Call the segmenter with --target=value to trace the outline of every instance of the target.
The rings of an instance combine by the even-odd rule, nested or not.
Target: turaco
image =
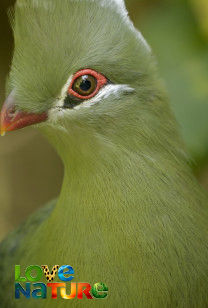
[[[78,307],[114,307],[141,308],[208,307],[208,197],[192,174],[175,118],[170,109],[168,98],[158,74],[156,61],[148,44],[129,19],[123,0],[17,0],[12,18],[15,46],[13,59],[7,87],[8,98],[3,106],[1,114],[1,134],[31,125],[37,126],[56,149],[64,164],[65,172],[61,193],[57,201],[50,203],[31,218],[1,244],[0,270],[1,288],[0,300],[2,308],[23,307]],[[14,298],[14,264],[25,268],[30,265],[48,265],[49,269],[56,264],[63,265],[70,264],[75,270],[74,281],[95,283],[102,282],[108,287],[108,296],[104,299],[89,299],[66,301],[60,297],[55,300],[47,299],[39,301],[22,297],[18,300]]]

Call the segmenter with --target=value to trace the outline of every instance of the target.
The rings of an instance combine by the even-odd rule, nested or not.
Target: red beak
[[[11,131],[13,131],[19,129],[35,124],[46,121],[48,117],[47,113],[46,112],[37,114],[33,113],[29,113],[17,110],[15,105],[13,92],[11,93],[4,104],[2,108],[1,115],[0,114],[1,130],[1,136],[4,136],[6,132]]]

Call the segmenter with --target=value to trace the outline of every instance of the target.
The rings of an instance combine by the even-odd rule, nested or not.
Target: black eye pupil
[[[94,77],[90,75],[85,75],[81,76],[74,81],[72,89],[80,95],[84,97],[91,95],[96,89],[97,85],[97,79]]]
[[[90,90],[92,85],[90,80],[85,79],[85,81],[84,79],[80,85],[80,89],[83,91],[89,91]]]

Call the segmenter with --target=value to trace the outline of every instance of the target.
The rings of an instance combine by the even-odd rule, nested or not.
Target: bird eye
[[[83,96],[88,96],[90,95],[96,90],[97,86],[97,82],[96,78],[91,75],[84,75],[82,76],[77,78],[74,82],[72,89],[80,95]]]
[[[108,79],[103,75],[91,69],[83,69],[85,70],[81,70],[75,74],[70,85],[68,90],[68,94],[72,95],[80,99],[85,99],[83,100],[89,99],[95,96],[99,91],[102,87],[108,83]]]

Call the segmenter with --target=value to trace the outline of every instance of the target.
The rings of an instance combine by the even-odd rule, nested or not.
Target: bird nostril
[[[17,115],[17,111],[15,106],[12,106],[7,110],[7,114],[9,118],[13,118]]]

